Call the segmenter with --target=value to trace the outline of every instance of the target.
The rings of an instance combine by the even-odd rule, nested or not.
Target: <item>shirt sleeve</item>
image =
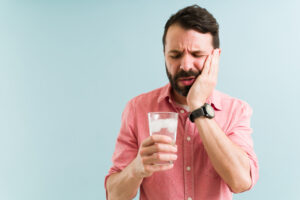
[[[116,141],[115,150],[113,154],[112,161],[113,164],[109,171],[107,176],[105,177],[105,181],[106,199],[107,197],[107,191],[106,184],[107,180],[110,175],[121,171],[127,166],[131,163],[131,162],[136,156],[138,151],[138,147],[137,138],[135,134],[136,133],[135,129],[136,129],[134,124],[135,118],[135,111],[131,101],[129,101],[126,106],[122,114],[121,125],[120,131]]]
[[[241,107],[240,105],[238,110],[237,108],[234,115],[233,124],[229,130],[228,129],[227,135],[232,142],[233,142],[244,150],[247,154],[249,158],[250,168],[250,172],[251,180],[252,182],[250,188],[247,190],[250,190],[256,183],[258,179],[259,175],[259,173],[258,160],[253,148],[253,141],[251,136],[252,132],[252,128],[250,126],[250,119],[252,115],[252,108],[245,102],[241,101]]]

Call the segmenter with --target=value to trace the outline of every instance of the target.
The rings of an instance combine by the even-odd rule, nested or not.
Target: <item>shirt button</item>
[[[187,200],[192,200],[192,198],[190,197],[188,197]]]
[[[191,137],[189,136],[187,136],[187,141],[190,141],[191,139]]]
[[[189,166],[187,166],[186,170],[189,171],[191,170],[191,167]]]
[[[181,112],[182,114],[186,112],[184,110],[180,110],[180,114]]]

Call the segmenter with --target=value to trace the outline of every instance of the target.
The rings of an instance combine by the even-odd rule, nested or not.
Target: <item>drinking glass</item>
[[[172,138],[173,145],[175,145],[176,139],[177,130],[178,118],[178,113],[174,112],[149,112],[148,115],[149,125],[150,135],[160,134],[161,135],[166,135]],[[162,162],[157,164],[163,164],[172,163],[171,161],[169,162]]]

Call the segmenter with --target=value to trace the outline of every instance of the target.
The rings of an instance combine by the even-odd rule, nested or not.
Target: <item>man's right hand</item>
[[[140,146],[138,154],[135,160],[134,169],[134,173],[138,178],[143,178],[151,176],[154,172],[167,170],[173,168],[174,165],[173,162],[169,164],[169,161],[175,161],[177,158],[176,151],[177,153],[177,146],[173,144],[172,138],[168,136],[162,135],[153,135],[145,139]],[[162,162],[166,162],[167,164],[157,164]]]

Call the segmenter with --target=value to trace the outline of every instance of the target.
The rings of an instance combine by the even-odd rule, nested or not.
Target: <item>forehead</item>
[[[192,50],[196,50],[209,51],[213,49],[213,42],[212,35],[209,33],[201,33],[197,31],[190,29],[187,30],[176,24],[177,25],[171,25],[167,31],[165,47],[166,50],[174,50],[172,49],[181,50],[185,49]]]

